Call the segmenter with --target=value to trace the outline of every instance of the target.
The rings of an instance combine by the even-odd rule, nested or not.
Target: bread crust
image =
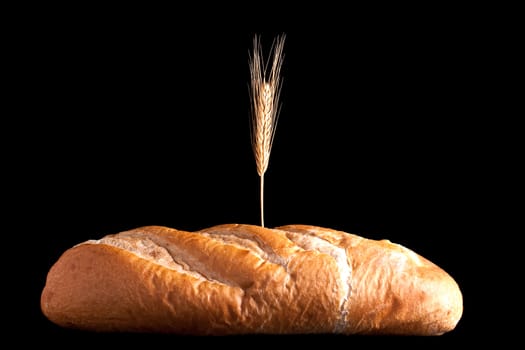
[[[406,248],[384,241],[374,241],[339,231],[307,225],[290,225],[272,229],[249,225],[227,224],[192,232],[157,226],[142,227],[79,244],[67,250],[50,269],[41,297],[41,310],[47,318],[60,326],[94,331],[147,332],[201,335],[343,333],[436,335],[453,330],[462,314],[462,296],[456,282],[444,271],[434,264]]]
[[[372,240],[348,233],[325,228],[303,225],[287,225],[279,228],[284,230],[316,235],[346,249],[352,268],[352,292],[349,299],[347,311],[350,316],[344,333],[381,334],[440,335],[455,328],[463,312],[462,294],[455,280],[442,269],[430,261],[407,248],[386,240]]]

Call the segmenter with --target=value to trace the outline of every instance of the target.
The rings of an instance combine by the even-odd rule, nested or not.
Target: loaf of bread
[[[198,335],[269,334],[374,334],[439,335],[454,329],[463,314],[462,294],[455,280],[442,269],[413,251],[387,240],[375,241],[351,234],[326,228],[302,225],[290,225],[272,229],[250,225],[226,224],[192,232],[157,226],[142,227],[78,244],[66,251],[50,269],[41,297],[41,309],[49,320],[63,327],[106,332],[152,332]]]

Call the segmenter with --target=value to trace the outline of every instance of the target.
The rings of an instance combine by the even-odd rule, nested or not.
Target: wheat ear
[[[285,37],[283,34],[275,39],[270,52],[270,56],[274,55],[271,64],[270,71],[267,73],[267,63],[264,59],[261,46],[260,39],[255,35],[253,45],[253,55],[250,56],[249,63],[251,76],[250,85],[251,109],[251,136],[252,146],[256,162],[257,172],[260,178],[260,204],[261,226],[264,227],[264,175],[268,167],[270,154],[276,129],[280,106],[279,101],[281,86],[280,72],[283,60],[283,49]]]

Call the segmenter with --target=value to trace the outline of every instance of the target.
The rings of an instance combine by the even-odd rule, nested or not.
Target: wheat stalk
[[[279,101],[281,86],[280,72],[283,60],[283,50],[285,35],[277,37],[274,41],[270,53],[270,57],[273,53],[272,63],[268,74],[267,69],[267,63],[264,59],[261,46],[260,39],[255,35],[253,43],[254,44],[253,53],[250,57],[249,62],[251,77],[250,91],[251,103],[251,136],[252,146],[256,162],[257,172],[260,178],[260,204],[261,226],[264,227],[264,175],[268,167],[270,154],[276,129],[280,106]]]

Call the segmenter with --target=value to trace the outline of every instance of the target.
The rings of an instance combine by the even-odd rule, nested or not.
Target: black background
[[[482,297],[474,285],[480,261],[470,256],[477,253],[469,239],[477,234],[472,209],[481,198],[474,169],[482,153],[476,137],[476,116],[487,104],[482,95],[486,31],[473,20],[473,12],[429,9],[409,13],[403,9],[378,8],[336,17],[290,15],[284,25],[266,26],[189,17],[182,11],[84,11],[76,9],[64,15],[41,16],[30,26],[19,25],[25,39],[16,42],[14,74],[18,77],[10,90],[16,94],[16,140],[7,148],[13,171],[9,186],[16,194],[10,202],[14,223],[26,233],[20,240],[30,242],[31,264],[15,292],[26,299],[13,325],[29,327],[40,336],[59,343],[114,340],[118,343],[177,339],[152,335],[102,335],[66,330],[49,323],[39,310],[39,299],[48,270],[64,250],[80,242],[144,225],[163,225],[189,231],[225,223],[259,224],[258,180],[249,137],[248,56],[254,34],[261,34],[266,51],[277,34],[286,33],[281,112],[266,178],[266,226],[309,224],[342,230],[374,239],[386,238],[410,248],[444,268],[458,283],[464,295],[464,314],[456,329],[439,338],[327,337],[329,341],[372,343],[383,341],[422,344],[460,340],[484,329],[481,312],[475,302]],[[226,337],[223,344],[245,344],[247,337]],[[292,336],[293,340],[313,338]]]

